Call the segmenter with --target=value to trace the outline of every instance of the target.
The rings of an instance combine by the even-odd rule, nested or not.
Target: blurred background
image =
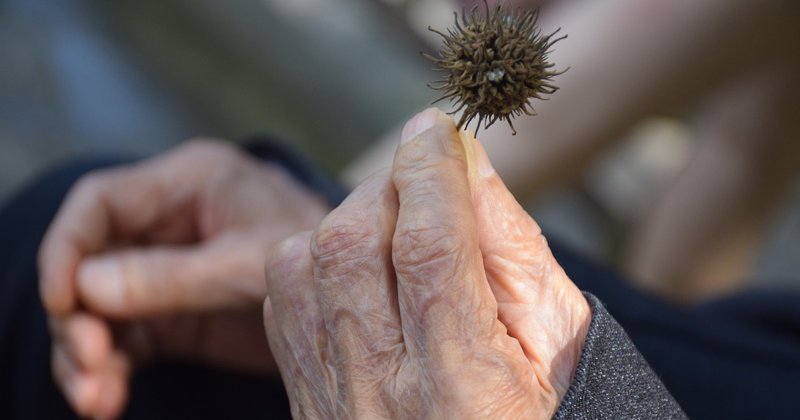
[[[394,10],[379,2],[343,0],[284,0],[180,1],[4,0],[0,2],[0,96],[0,137],[2,141],[2,173],[0,190],[3,195],[27,177],[57,160],[87,153],[153,154],[191,136],[204,135],[236,140],[252,133],[270,132],[290,140],[334,171],[341,167],[390,125],[397,123],[433,98],[425,86],[428,65],[417,59],[421,47]]]
[[[211,136],[235,141],[256,133],[271,133],[286,141],[352,185],[382,153],[363,154],[382,140],[391,142],[402,123],[438,96],[425,85],[438,77],[418,52],[435,50],[439,41],[425,27],[447,28],[462,4],[453,0],[120,0],[0,0],[0,202],[37,174],[57,162],[85,155],[149,156],[194,136]],[[576,176],[560,178],[537,194],[518,193],[551,239],[566,243],[586,255],[632,272],[630,241],[672,183],[686,176],[688,166],[703,147],[696,103],[683,103],[667,112],[656,112],[608,135],[615,140],[592,150],[592,163],[574,168]],[[770,208],[759,212],[757,235],[750,235],[752,260],[734,264],[735,287],[800,287],[800,181],[795,170],[783,170],[777,182],[780,191],[770,196]],[[601,1],[554,1],[543,10],[545,33],[562,24],[570,35],[565,48],[579,58],[591,56],[580,48],[592,48],[592,11],[572,19],[572,9]],[[652,2],[615,27],[634,38],[658,2]],[[580,61],[565,53],[563,63],[554,55],[558,68],[569,67],[567,84],[583,75]],[[601,108],[613,106],[616,95],[597,95],[585,88],[579,104],[598,99]],[[534,130],[522,126],[515,142],[535,142]],[[552,125],[568,127],[580,118],[564,112]],[[503,126],[481,138],[486,143],[511,132]],[[702,93],[713,75],[685,85]],[[642,56],[640,74],[659,59]],[[796,102],[781,103],[781,109],[797,110]],[[742,62],[752,59],[751,49],[740,53]],[[712,63],[718,50],[709,48],[706,58]],[[797,43],[790,38],[775,37],[777,43]],[[519,1],[525,7],[537,6],[537,1]],[[683,21],[674,23],[674,31],[682,31]],[[783,165],[797,169],[793,160]]]

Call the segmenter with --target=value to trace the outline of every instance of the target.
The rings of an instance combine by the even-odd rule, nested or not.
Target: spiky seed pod
[[[446,74],[440,85],[428,87],[443,91],[443,96],[433,103],[448,99],[458,108],[450,114],[464,110],[457,126],[464,129],[477,117],[476,134],[482,123],[486,129],[500,119],[506,120],[516,135],[511,118],[523,114],[536,115],[530,104],[530,98],[542,99],[541,95],[554,93],[558,88],[552,84],[552,78],[564,72],[551,70],[555,66],[547,61],[547,56],[552,45],[567,36],[554,38],[560,29],[548,35],[542,35],[537,26],[538,11],[524,11],[516,10],[509,13],[499,2],[492,10],[484,0],[485,13],[480,15],[475,5],[468,14],[462,9],[461,19],[455,12],[455,28],[448,29],[446,34],[431,27],[427,28],[443,37],[443,46],[438,57],[422,54],[437,64]]]

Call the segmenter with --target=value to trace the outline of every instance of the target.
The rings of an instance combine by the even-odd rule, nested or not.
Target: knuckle
[[[101,191],[103,186],[108,178],[109,174],[109,170],[93,170],[80,178],[72,189],[71,197],[80,196],[95,196]]]
[[[212,137],[200,136],[192,136],[185,141],[184,144],[185,147],[190,148],[198,147],[200,148],[208,146],[216,146],[220,140]]]
[[[92,170],[80,178],[70,190],[65,201],[65,205],[62,209],[68,208],[67,204],[76,203],[93,203],[97,206],[108,194],[116,194],[119,192],[114,187],[121,181],[125,180],[130,167],[125,165],[121,165],[115,167]]]
[[[309,232],[303,232],[292,236],[280,242],[275,249],[272,257],[267,264],[267,274],[272,273],[277,273],[279,278],[286,278],[288,273],[292,273],[300,269],[304,264],[305,260],[309,254]]]
[[[325,218],[315,233],[311,245],[312,257],[317,267],[323,270],[333,269],[343,266],[348,266],[357,261],[374,257],[378,246],[378,234],[362,220],[349,217],[334,217]]]
[[[219,174],[221,169],[226,168],[236,167],[243,155],[238,150],[221,140],[206,138],[193,138],[181,144],[171,151],[161,159],[155,158],[162,164],[171,165],[184,171],[195,172],[200,171],[204,174]]]
[[[196,137],[190,139],[176,149],[176,154],[186,156],[191,159],[209,163],[210,164],[230,161],[236,158],[237,154],[236,150],[222,141],[223,140],[203,137]]]
[[[399,227],[394,237],[392,246],[394,263],[397,271],[402,274],[413,275],[423,279],[453,274],[463,265],[465,248],[462,241],[452,227],[445,225],[435,225],[431,226],[411,226]]]
[[[201,152],[212,151],[217,149],[221,147],[221,140],[209,137],[197,136],[187,139],[179,148],[179,150],[183,149],[182,150],[194,152]]]

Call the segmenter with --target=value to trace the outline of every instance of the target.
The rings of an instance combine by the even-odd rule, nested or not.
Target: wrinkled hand
[[[306,193],[279,168],[257,162],[229,146],[208,141],[195,141],[143,163],[96,172],[81,179],[70,193],[45,237],[39,257],[41,291],[53,334],[53,373],[74,409],[84,416],[111,417],[119,415],[126,402],[128,374],[134,363],[160,356],[175,357],[264,372],[276,371],[263,332],[261,305],[264,299],[263,262],[275,244],[294,233],[314,227],[327,211],[320,200]]]
[[[554,259],[538,227],[502,184],[477,140],[460,138],[452,119],[431,108],[407,123],[391,172],[375,175],[356,189],[342,205],[325,218],[315,232],[296,235],[282,243],[267,265],[267,297],[264,307],[265,325],[270,345],[281,372],[296,418],[550,418],[569,387],[592,314],[587,302]]]

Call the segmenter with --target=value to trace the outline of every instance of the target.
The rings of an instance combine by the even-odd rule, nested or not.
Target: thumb
[[[462,141],[470,145],[468,149],[470,186],[479,234],[480,247],[489,284],[498,304],[498,317],[506,326],[510,335],[518,339],[525,353],[534,365],[539,365],[540,372],[562,397],[569,385],[571,374],[576,364],[591,315],[591,310],[581,292],[572,282],[552,254],[539,226],[517,201],[494,170],[484,149],[471,135],[462,131]]]
[[[261,278],[260,255],[252,258],[238,246],[211,246],[193,247],[162,247],[129,249],[87,258],[80,266],[77,277],[78,296],[82,303],[95,312],[111,317],[126,318],[175,312],[198,311],[238,306],[255,302],[260,304],[265,294],[265,287]]]
[[[480,237],[480,246],[482,253],[502,254],[513,259],[529,254],[535,254],[536,258],[544,260],[551,258],[547,244],[538,225],[507,188],[493,167],[483,146],[469,131],[464,130],[459,133],[467,155],[468,175],[473,204],[476,212]],[[526,253],[519,253],[524,249]]]

